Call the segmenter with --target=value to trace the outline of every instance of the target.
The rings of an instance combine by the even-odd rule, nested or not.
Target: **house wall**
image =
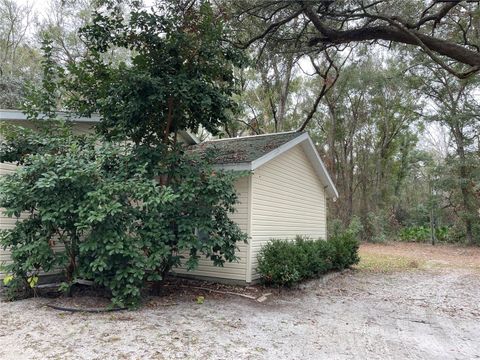
[[[212,262],[208,259],[203,258],[199,260],[199,265],[194,271],[188,271],[183,268],[178,268],[174,270],[175,273],[185,275],[209,278],[220,278],[245,282],[247,273],[247,262],[249,251],[249,244],[241,243],[238,247],[236,254],[239,258],[238,262],[226,263],[221,267],[213,266]],[[246,176],[237,180],[235,184],[239,200],[239,202],[236,206],[236,212],[230,215],[230,218],[237,223],[242,231],[249,233],[249,215],[248,211],[249,207],[249,181],[250,176]]]
[[[258,279],[259,275],[256,271],[258,255],[262,246],[266,244],[272,238],[282,239],[293,238],[297,235],[304,235],[314,238],[326,238],[326,199],[324,187],[304,151],[302,145],[296,146],[256,169],[252,177],[251,232],[251,258],[252,280]]]
[[[9,229],[13,228],[17,220],[16,218],[10,218],[6,217],[3,213],[3,208],[0,208],[0,230]],[[12,164],[0,163],[0,176],[3,176],[13,172],[16,168],[16,166]],[[0,265],[10,263],[10,253],[8,250],[4,250],[0,248]],[[4,278],[4,274],[0,271],[0,278]]]

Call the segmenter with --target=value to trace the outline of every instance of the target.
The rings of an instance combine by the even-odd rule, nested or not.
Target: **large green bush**
[[[96,137],[82,137],[71,135],[65,137],[53,136],[32,154],[19,157],[22,166],[17,171],[0,179],[0,205],[10,217],[25,217],[12,229],[0,232],[0,246],[10,249],[13,262],[4,269],[15,278],[10,284],[23,285],[28,291],[28,279],[55,269],[62,269],[69,283],[78,278],[87,278],[111,291],[113,303],[120,306],[133,306],[137,304],[146,281],[159,281],[172,268],[178,266],[184,256],[188,270],[195,268],[201,255],[220,266],[226,261],[234,261],[237,242],[246,240],[246,236],[228,216],[234,209],[237,198],[233,182],[239,174],[215,170],[207,161],[178,150],[164,152],[160,146],[151,162],[138,154],[142,149],[124,143],[99,141]],[[0,158],[11,156],[9,148],[0,146]],[[168,178],[168,183],[161,185],[155,179]],[[208,235],[201,239],[195,234],[199,230]],[[63,245],[63,251],[54,251],[58,242]]]
[[[263,247],[258,257],[258,265],[257,269],[260,273],[263,281],[267,284],[282,286],[290,286],[302,280],[313,278],[332,270],[341,270],[346,268],[359,262],[358,249],[359,244],[352,232],[345,232],[331,237],[326,241],[321,239],[315,240],[301,237],[297,237],[294,241],[290,240],[272,240]]]
[[[258,257],[258,266],[257,270],[262,276],[263,282],[270,284],[277,284],[287,286],[294,284],[302,279],[299,269],[299,248],[294,242],[286,240],[272,240],[263,247]]]

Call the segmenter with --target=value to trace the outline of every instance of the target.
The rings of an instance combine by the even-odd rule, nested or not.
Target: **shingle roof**
[[[249,163],[259,158],[286,143],[303,134],[302,132],[287,132],[264,135],[250,136],[207,141],[190,147],[190,152],[204,154],[208,152],[213,158],[213,163],[218,164],[226,164]]]

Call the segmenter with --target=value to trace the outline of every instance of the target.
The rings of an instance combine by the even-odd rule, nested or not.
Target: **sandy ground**
[[[262,303],[239,297],[215,297],[207,294],[204,304],[197,304],[190,296],[179,296],[176,302],[168,302],[134,311],[101,314],[63,313],[45,307],[49,299],[31,299],[10,303],[0,302],[0,359],[294,359],[480,359],[480,250],[454,247],[437,247],[410,244],[390,246],[370,245],[361,248],[362,263],[356,268],[325,280],[315,280],[302,285],[299,289],[273,293],[266,302]]]

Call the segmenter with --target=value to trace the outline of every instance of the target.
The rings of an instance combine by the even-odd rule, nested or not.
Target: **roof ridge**
[[[294,133],[298,131],[296,130],[292,130],[290,131],[280,132],[264,134],[251,135],[235,137],[225,138],[208,140],[204,142],[218,142],[230,140],[238,140],[255,137],[263,137],[276,135],[280,135]],[[300,134],[303,132],[297,132]]]

